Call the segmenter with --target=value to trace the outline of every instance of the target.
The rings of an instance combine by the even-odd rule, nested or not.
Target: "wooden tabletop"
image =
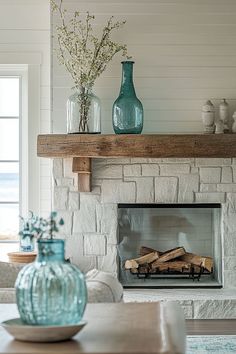
[[[77,335],[72,340],[59,343],[45,344],[20,342],[15,340],[2,328],[0,328],[0,354],[86,354],[150,354],[154,353],[171,354],[178,354],[185,353],[185,335],[184,322],[178,308],[172,303],[126,303],[128,304],[121,303],[117,304],[88,304],[84,318],[88,321],[87,326]],[[0,322],[6,319],[7,308],[13,305],[0,305]],[[13,317],[17,317],[16,309]],[[2,310],[5,309],[5,316]],[[7,318],[9,318],[9,312]]]

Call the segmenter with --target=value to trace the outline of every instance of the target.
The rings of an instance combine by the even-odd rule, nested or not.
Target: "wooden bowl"
[[[37,253],[35,252],[10,252],[9,254],[8,252],[9,262],[14,263],[31,263],[35,260]]]

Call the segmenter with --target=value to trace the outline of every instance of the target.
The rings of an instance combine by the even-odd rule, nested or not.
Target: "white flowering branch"
[[[74,83],[74,88],[80,91],[80,129],[84,132],[88,127],[88,116],[89,108],[91,103],[88,94],[94,85],[95,81],[104,71],[109,63],[117,53],[121,52],[122,56],[128,58],[127,53],[127,46],[122,44],[117,43],[111,40],[111,35],[114,30],[117,30],[125,24],[125,21],[120,21],[114,22],[113,16],[109,18],[105,26],[102,31],[101,37],[96,36],[92,24],[95,17],[87,12],[85,19],[81,19],[80,13],[76,10],[70,20],[68,18],[66,9],[63,9],[63,0],[59,0],[59,4],[56,0],[51,0],[52,11],[57,13],[62,23],[56,26],[57,39],[59,48],[56,51],[59,63],[65,67],[71,76]]]

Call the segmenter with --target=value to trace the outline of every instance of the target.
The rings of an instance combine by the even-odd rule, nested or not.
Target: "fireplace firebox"
[[[211,288],[222,288],[222,262],[221,219],[221,204],[118,204],[118,230],[119,278],[125,288],[188,288],[192,287]]]

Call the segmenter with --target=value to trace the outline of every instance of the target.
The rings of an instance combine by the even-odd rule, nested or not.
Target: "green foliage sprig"
[[[20,218],[22,222],[22,227],[19,233],[20,236],[24,237],[29,236],[34,237],[38,239],[52,239],[59,230],[60,226],[64,225],[64,221],[61,217],[58,221],[57,216],[57,212],[53,211],[47,219],[34,215],[31,211],[28,218],[24,218],[20,216]]]

